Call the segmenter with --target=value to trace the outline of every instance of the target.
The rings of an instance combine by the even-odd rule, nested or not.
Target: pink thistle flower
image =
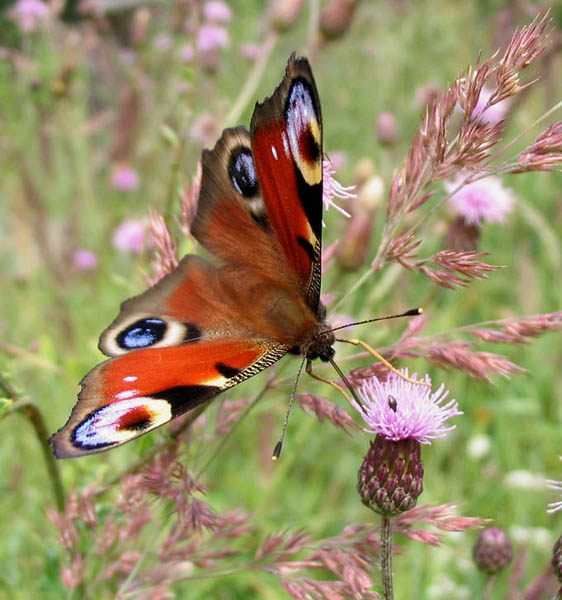
[[[348,163],[348,158],[346,152],[339,150],[329,152],[329,160],[334,171],[337,172],[342,168]]]
[[[191,43],[186,43],[180,48],[179,53],[179,57],[182,62],[188,63],[192,61],[194,57],[194,49]]]
[[[449,393],[442,384],[433,394],[429,387],[408,382],[394,373],[390,373],[384,383],[375,378],[364,381],[359,392],[365,406],[361,407],[354,403],[367,425],[366,432],[380,435],[388,440],[397,441],[408,439],[413,439],[425,444],[431,444],[430,440],[443,437],[456,426],[445,426],[445,422],[451,417],[463,414],[458,408],[458,403],[454,399],[444,403]],[[430,383],[430,378],[427,374],[423,381]],[[407,368],[403,373],[408,376]]]
[[[240,53],[243,58],[250,60],[256,60],[261,54],[262,50],[262,46],[259,44],[251,42],[241,44],[240,49]]]
[[[229,42],[229,38],[227,30],[223,27],[215,24],[209,23],[201,26],[197,35],[197,47],[200,53],[207,53],[215,50],[219,48],[223,48],[227,46]]]
[[[97,258],[94,253],[88,250],[80,249],[74,252],[73,258],[73,262],[74,266],[77,271],[84,272],[92,270],[97,266]]]
[[[111,175],[111,185],[118,190],[123,191],[132,191],[136,190],[139,184],[139,175],[134,169],[127,165],[122,163],[114,165]]]
[[[377,140],[383,144],[392,144],[398,139],[398,128],[395,116],[390,112],[382,112],[377,115],[375,125]]]
[[[49,16],[49,8],[45,3],[39,0],[19,0],[9,11],[11,15],[18,24],[22,32],[32,32],[36,30],[42,22],[46,20]]]
[[[231,11],[229,7],[224,3],[218,0],[211,0],[213,1],[206,2],[203,7],[203,14],[205,18],[210,21],[217,22],[228,22],[231,18]]]
[[[113,246],[118,249],[136,254],[141,254],[145,247],[147,236],[147,227],[144,222],[136,219],[127,219],[118,226],[113,235]]]
[[[452,195],[448,201],[455,211],[464,218],[467,224],[481,226],[483,222],[504,222],[507,214],[513,209],[514,197],[511,189],[503,187],[500,177],[487,177],[464,185],[459,190],[455,191],[464,179],[460,178],[444,184],[447,192]]]
[[[546,512],[549,514],[553,514],[562,510],[562,500],[559,500],[548,504],[548,509]],[[562,481],[550,480],[546,481],[548,487],[559,492],[562,492]]]
[[[505,118],[509,107],[509,100],[502,100],[498,102],[494,102],[490,106],[488,103],[494,94],[493,90],[483,87],[480,92],[476,105],[471,115],[471,119],[492,124],[497,123]]]
[[[323,201],[325,210],[328,210],[332,206],[346,217],[350,217],[350,214],[335,203],[334,198],[344,199],[345,200],[353,198],[356,196],[353,191],[356,186],[344,186],[337,181],[334,177],[335,171],[331,161],[325,159],[323,162]]]

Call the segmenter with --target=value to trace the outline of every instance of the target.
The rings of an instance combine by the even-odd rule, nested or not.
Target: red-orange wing
[[[249,378],[272,364],[286,353],[286,349],[253,341],[231,339],[227,340],[207,340],[175,346],[140,349],[106,361],[92,370],[81,382],[82,390],[67,424],[49,439],[58,458],[67,458],[101,452],[130,441],[210,400],[223,391]]]
[[[303,58],[296,59],[294,55],[289,59],[285,77],[272,96],[256,106],[251,122],[250,133],[253,158],[268,222],[286,258],[296,275],[302,291],[309,305],[316,312],[318,308],[320,289],[322,211],[322,124],[320,104],[313,76],[308,61]]]
[[[223,391],[258,373],[283,356],[289,348],[252,335],[239,325],[236,316],[237,307],[231,304],[222,289],[218,269],[199,257],[190,255],[185,257],[174,271],[144,293],[123,303],[121,313],[100,337],[100,350],[113,358],[95,367],[81,382],[82,389],[68,422],[50,440],[57,457],[64,458],[96,453],[128,442],[209,400]]]

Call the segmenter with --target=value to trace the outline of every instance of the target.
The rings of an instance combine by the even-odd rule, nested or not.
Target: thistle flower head
[[[414,508],[423,490],[424,467],[421,458],[421,445],[416,439],[410,438],[392,441],[379,434],[372,442],[359,470],[357,488],[363,504],[382,515],[393,516]]]
[[[549,503],[547,513],[552,514],[562,510],[562,499],[554,502]],[[562,481],[547,480],[547,487],[548,487],[557,491],[562,492]]]
[[[96,255],[92,252],[88,250],[84,249],[79,249],[74,252],[73,259],[73,263],[76,270],[82,272],[93,270],[97,265],[97,259]]]
[[[226,47],[229,43],[229,38],[228,31],[222,26],[212,23],[201,25],[197,35],[197,47],[200,53],[204,53],[213,51],[217,49]]]
[[[495,527],[490,527],[481,532],[473,548],[473,558],[477,566],[483,571],[490,574],[494,574],[504,569],[511,561],[513,556],[511,543],[507,535],[502,529]]]
[[[146,246],[147,236],[147,226],[145,222],[137,219],[126,219],[118,226],[114,232],[112,241],[115,248],[135,254],[141,254]]]
[[[332,206],[346,217],[350,217],[350,214],[335,203],[333,198],[346,199],[350,199],[355,197],[354,186],[344,186],[337,181],[334,177],[335,171],[331,161],[325,159],[323,162],[323,202],[325,210],[327,210]]]
[[[455,425],[446,426],[446,421],[451,417],[463,414],[459,409],[456,400],[445,401],[449,393],[442,384],[433,394],[428,386],[411,383],[392,372],[383,383],[374,377],[364,381],[359,391],[364,407],[356,405],[366,424],[365,431],[380,435],[389,440],[396,441],[407,439],[414,439],[421,443],[429,444],[431,439],[443,438]],[[423,381],[430,383],[430,378],[426,375]],[[408,375],[407,368],[403,374]]]
[[[122,163],[118,163],[113,168],[111,175],[111,185],[116,189],[122,191],[133,191],[137,189],[139,184],[139,175],[134,169],[127,165]]]
[[[39,0],[18,0],[10,9],[10,13],[19,26],[22,32],[32,32],[38,29],[39,25],[49,17],[49,8],[47,4]]]
[[[486,87],[482,87],[475,107],[472,113],[471,118],[482,122],[497,123],[506,117],[509,106],[509,100],[503,100],[496,102],[493,97],[494,92],[495,91]]]
[[[444,184],[447,192],[453,194],[449,199],[449,204],[459,215],[463,217],[467,224],[479,226],[484,222],[504,222],[507,214],[512,210],[514,198],[512,191],[508,188],[503,187],[501,179],[497,177],[487,177],[462,186],[457,192],[455,190],[462,182],[462,177]]]
[[[210,21],[219,22],[226,22],[230,21],[231,17],[231,10],[228,5],[223,2],[219,0],[212,0],[205,3],[203,7],[203,13],[205,18]]]

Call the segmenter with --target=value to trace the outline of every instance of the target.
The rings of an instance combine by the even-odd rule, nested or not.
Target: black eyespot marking
[[[315,259],[315,255],[314,248],[310,242],[301,236],[297,236],[297,242],[304,250],[308,256],[313,263]]]
[[[235,368],[219,362],[215,364],[216,370],[224,377],[228,379],[235,377],[239,372],[240,374],[241,369]]]
[[[184,342],[196,341],[202,338],[202,332],[200,328],[195,325],[191,323],[184,323],[186,329],[186,333],[184,338]]]
[[[238,192],[246,198],[252,198],[258,194],[259,188],[254,162],[251,152],[248,148],[242,147],[238,147],[233,150],[230,159],[228,167],[229,175],[233,185]]]
[[[154,318],[147,318],[136,321],[117,335],[116,342],[119,347],[125,350],[130,350],[147,347],[153,345],[163,339],[167,329],[167,324],[160,319]]]

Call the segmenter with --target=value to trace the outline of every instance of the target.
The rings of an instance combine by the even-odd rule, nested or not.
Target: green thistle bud
[[[394,441],[387,439],[381,435],[377,435],[363,461],[358,474],[358,490],[364,504],[379,513],[389,516],[397,515],[414,507],[417,503],[417,499],[423,490],[423,480],[424,470],[420,452],[420,443],[414,439],[405,439]]]
[[[279,33],[283,33],[291,29],[298,19],[302,11],[304,0],[273,0],[270,5],[269,10],[269,23],[272,28]]]
[[[326,39],[336,39],[344,35],[349,29],[356,9],[358,4],[358,0],[330,0],[323,9],[320,15],[320,23],[319,21],[320,30]]]
[[[501,529],[496,527],[490,527],[481,532],[473,548],[473,558],[479,569],[489,574],[494,574],[504,569],[511,561],[513,556],[511,543],[508,538],[506,533]]]

